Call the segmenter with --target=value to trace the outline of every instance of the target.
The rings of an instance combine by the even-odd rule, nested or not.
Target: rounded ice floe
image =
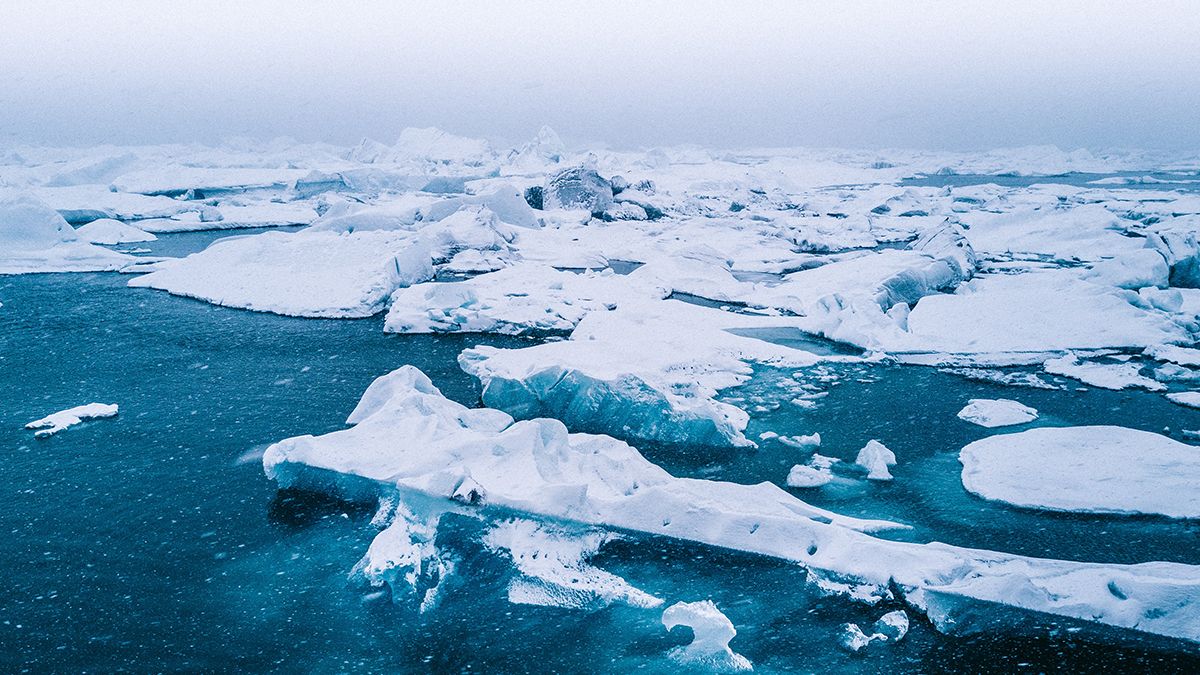
[[[98,219],[76,229],[77,236],[84,240],[94,244],[111,245],[152,241],[158,239],[155,235],[128,224],[112,219]]]
[[[819,487],[829,483],[833,480],[833,476],[829,470],[816,467],[797,464],[791,468],[786,480],[786,484],[790,487],[801,488],[808,488]]]
[[[888,468],[896,464],[895,454],[878,440],[871,440],[859,452],[855,460],[856,464],[868,470],[867,479],[886,481],[894,479]]]
[[[1037,410],[1013,400],[1005,399],[971,399],[968,403],[956,416],[962,420],[985,427],[990,428],[1028,423],[1038,418]]]
[[[102,271],[118,270],[135,261],[132,257],[96,246],[80,239],[74,230],[58,212],[34,196],[27,194],[0,194],[0,274],[15,274],[47,272]]]
[[[668,631],[679,625],[690,627],[695,635],[690,644],[672,650],[670,654],[673,659],[684,663],[708,666],[721,671],[744,671],[753,670],[750,661],[730,649],[729,642],[738,634],[733,624],[715,605],[711,600],[696,602],[679,602],[669,607],[663,612],[662,621]]]
[[[1061,511],[1120,514],[1155,514],[1179,518],[1200,518],[1200,449],[1154,433],[1115,426],[1086,426],[1058,428],[1039,428],[1017,433],[992,436],[969,444],[961,450],[962,483],[969,492],[984,498],[1017,506]]]

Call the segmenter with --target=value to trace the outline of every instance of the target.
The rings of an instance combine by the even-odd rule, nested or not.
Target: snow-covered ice
[[[971,399],[968,403],[957,415],[962,420],[985,427],[990,428],[1023,424],[1036,420],[1038,416],[1037,410],[1013,400],[1007,399]]]
[[[1178,518],[1200,518],[1200,450],[1158,434],[1115,426],[1042,428],[988,437],[965,446],[960,453],[963,486],[970,492],[984,498],[1024,507],[1077,512],[1128,514],[1155,514]]]
[[[26,424],[24,428],[35,430],[35,437],[42,438],[50,436],[90,419],[104,418],[116,416],[119,409],[117,404],[90,403],[60,411]]]
[[[58,212],[30,194],[11,194],[0,191],[0,274],[17,274],[39,272],[116,271],[136,261],[133,257],[106,249],[83,240]]]
[[[157,236],[131,225],[112,219],[98,219],[76,229],[76,233],[80,238],[93,244],[110,245],[155,241]]]
[[[1065,356],[1045,361],[1043,365],[1046,372],[1072,378],[1092,386],[1116,390],[1131,388],[1137,388],[1153,391],[1165,390],[1165,386],[1153,379],[1141,375],[1139,366],[1135,363],[1107,363],[1081,362],[1077,356],[1069,354]]]
[[[808,505],[769,483],[750,485],[675,477],[645,459],[635,448],[606,436],[568,433],[560,422],[543,418],[519,422],[494,409],[471,409],[446,399],[421,372],[407,365],[374,381],[348,419],[351,428],[317,437],[301,436],[270,445],[263,457],[266,473],[282,487],[309,487],[362,496],[363,492],[425,505],[416,522],[436,523],[438,510],[486,518],[493,509],[534,519],[662,535],[796,561],[814,573],[878,590],[868,597],[894,597],[895,590],[943,630],[953,630],[960,613],[1007,607],[1056,614],[1200,642],[1200,568],[1171,562],[1118,565],[1046,560],[937,544],[919,544],[879,539],[867,533],[896,525],[845,517]],[[412,528],[403,525],[400,532],[376,539],[366,560],[438,560],[437,550],[421,549],[428,536],[400,536]]]

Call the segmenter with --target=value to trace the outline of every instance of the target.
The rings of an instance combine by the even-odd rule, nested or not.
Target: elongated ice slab
[[[118,414],[118,405],[113,404],[90,403],[85,405],[78,406],[54,413],[48,416],[26,424],[24,428],[35,430],[35,437],[42,438],[50,436],[90,419],[113,417]]]
[[[319,487],[349,494],[371,493],[426,502],[428,507],[487,517],[492,508],[533,518],[642,532],[762,554],[796,562],[817,578],[832,579],[846,589],[876,589],[859,597],[888,597],[899,591],[911,606],[926,612],[938,627],[951,632],[962,613],[995,612],[1007,607],[1065,616],[1200,642],[1200,567],[1170,563],[1118,565],[1047,560],[943,545],[887,541],[866,534],[895,524],[850,518],[813,507],[770,484],[748,485],[675,477],[650,462],[631,446],[607,436],[568,433],[561,423],[547,418],[516,422],[502,411],[471,409],[446,399],[421,372],[407,365],[373,382],[350,417],[351,428],[317,437],[301,436],[270,445],[263,457],[265,472],[281,486]]]

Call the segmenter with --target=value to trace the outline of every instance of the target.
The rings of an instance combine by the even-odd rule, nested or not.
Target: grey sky
[[[974,149],[1018,145],[1200,149],[1200,2],[975,2],[865,3],[551,2],[170,2],[120,0],[98,3],[0,1],[0,141],[73,145],[203,140],[240,135],[352,143],[365,136],[391,143],[404,126],[435,126],[466,135],[522,141],[547,122],[569,141],[602,141],[618,147],[682,143]]]

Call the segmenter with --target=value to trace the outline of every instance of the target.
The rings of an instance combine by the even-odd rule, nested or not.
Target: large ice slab
[[[865,534],[890,524],[844,517],[809,505],[770,484],[748,485],[675,477],[645,459],[636,449],[611,437],[568,433],[561,423],[547,418],[517,422],[498,410],[466,408],[445,398],[421,372],[407,365],[373,382],[350,417],[351,428],[317,437],[299,436],[271,445],[262,458],[267,475],[283,487],[322,488],[361,496],[366,491],[484,518],[495,508],[505,515],[517,511],[531,518],[648,533],[762,554],[796,562],[816,574],[876,588],[878,598],[899,592],[910,605],[925,612],[939,628],[953,632],[961,616],[1010,608],[1064,616],[1200,642],[1200,567],[1168,563],[1118,565],[1047,560],[943,545],[889,541]],[[380,544],[372,559],[386,559],[389,546],[411,559],[409,540],[393,535],[395,544]]]
[[[715,400],[718,391],[745,382],[752,372],[751,363],[769,363],[782,367],[811,365],[821,360],[812,353],[736,333],[791,325],[787,318],[738,314],[676,301],[631,298],[612,311],[594,311],[583,318],[567,341],[552,342],[522,349],[473,348],[460,355],[460,366],[482,382],[484,402],[521,418],[555,417],[574,429],[608,433],[626,438],[708,445],[753,445],[743,434],[750,416],[740,408]]]
[[[163,262],[152,273],[129,280],[129,286],[154,288],[227,306],[294,316],[347,318],[371,316],[383,310],[388,297],[396,288],[432,278],[433,272],[429,246],[411,233],[382,231],[341,234],[333,232],[273,232],[218,240],[205,250],[180,259]]]
[[[967,445],[960,453],[964,488],[984,498],[1018,506],[1063,511],[1126,514],[1156,514],[1179,518],[1200,518],[1200,449],[1151,432],[1112,426],[1042,428],[985,438]]]

